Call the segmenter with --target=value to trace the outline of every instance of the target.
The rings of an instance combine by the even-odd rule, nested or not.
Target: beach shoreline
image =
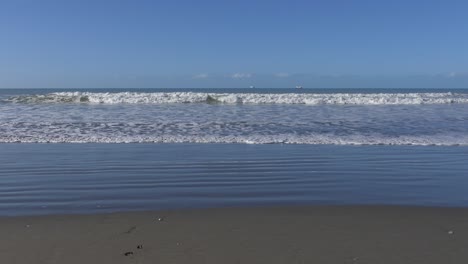
[[[282,207],[223,208],[110,213],[106,214],[0,217],[0,262],[5,263],[198,263],[465,263],[468,259],[468,208],[377,206],[290,206]]]

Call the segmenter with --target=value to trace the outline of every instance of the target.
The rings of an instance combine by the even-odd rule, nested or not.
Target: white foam
[[[468,135],[442,135],[420,136],[406,136],[390,137],[382,135],[359,135],[337,136],[333,134],[318,134],[303,136],[298,136],[293,134],[273,135],[221,136],[223,135],[152,135],[148,136],[142,135],[114,135],[103,133],[97,133],[90,135],[81,135],[77,133],[73,133],[61,134],[63,133],[49,134],[40,133],[35,135],[0,135],[0,142],[3,143],[226,143],[249,144],[296,144],[319,145],[325,144],[338,145],[402,145],[425,146],[468,146]]]
[[[102,104],[166,104],[189,103],[210,103],[233,104],[295,104],[318,105],[326,104],[339,105],[404,105],[427,104],[468,104],[468,94],[446,93],[333,93],[327,94],[299,93],[276,94],[244,93],[208,93],[186,92],[173,92],[141,93],[131,92],[109,93],[73,92],[59,92],[42,95],[26,95],[10,97],[7,101],[18,103],[67,103]]]
[[[16,96],[9,99],[9,103],[0,103],[0,142],[49,143],[227,143],[254,144],[322,144],[347,145],[438,145],[443,146],[468,145],[467,120],[468,94],[443,93],[307,94],[207,93],[182,92],[160,93],[110,93],[64,92],[41,95]],[[332,105],[397,105],[385,107],[336,107]],[[251,104],[243,107],[220,107],[205,105],[206,104]],[[313,108],[291,104],[318,105]]]

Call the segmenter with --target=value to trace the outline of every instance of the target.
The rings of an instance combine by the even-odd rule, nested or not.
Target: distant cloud
[[[283,72],[275,74],[276,77],[281,78],[286,78],[290,76],[290,74],[288,73]]]
[[[244,79],[251,78],[252,76],[252,74],[248,73],[235,73],[231,75],[231,78],[236,79]]]
[[[195,79],[205,79],[209,77],[209,75],[207,74],[198,74],[192,77]]]
[[[468,76],[468,72],[451,72],[446,75],[448,78],[452,78],[461,77]]]

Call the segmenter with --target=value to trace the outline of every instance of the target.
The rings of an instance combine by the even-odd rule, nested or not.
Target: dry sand
[[[373,264],[386,263],[468,263],[468,209],[444,208],[372,207],[297,207],[240,209],[236,208],[180,211],[166,211],[88,215],[43,216],[27,217],[0,217],[0,263],[10,264],[23,263],[39,264],[96,263],[104,264],[127,263],[211,263],[215,264],[232,263],[365,263]]]

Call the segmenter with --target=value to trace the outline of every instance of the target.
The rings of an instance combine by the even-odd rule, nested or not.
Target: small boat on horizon
[[[296,89],[302,89],[304,87],[300,86],[296,86]]]

